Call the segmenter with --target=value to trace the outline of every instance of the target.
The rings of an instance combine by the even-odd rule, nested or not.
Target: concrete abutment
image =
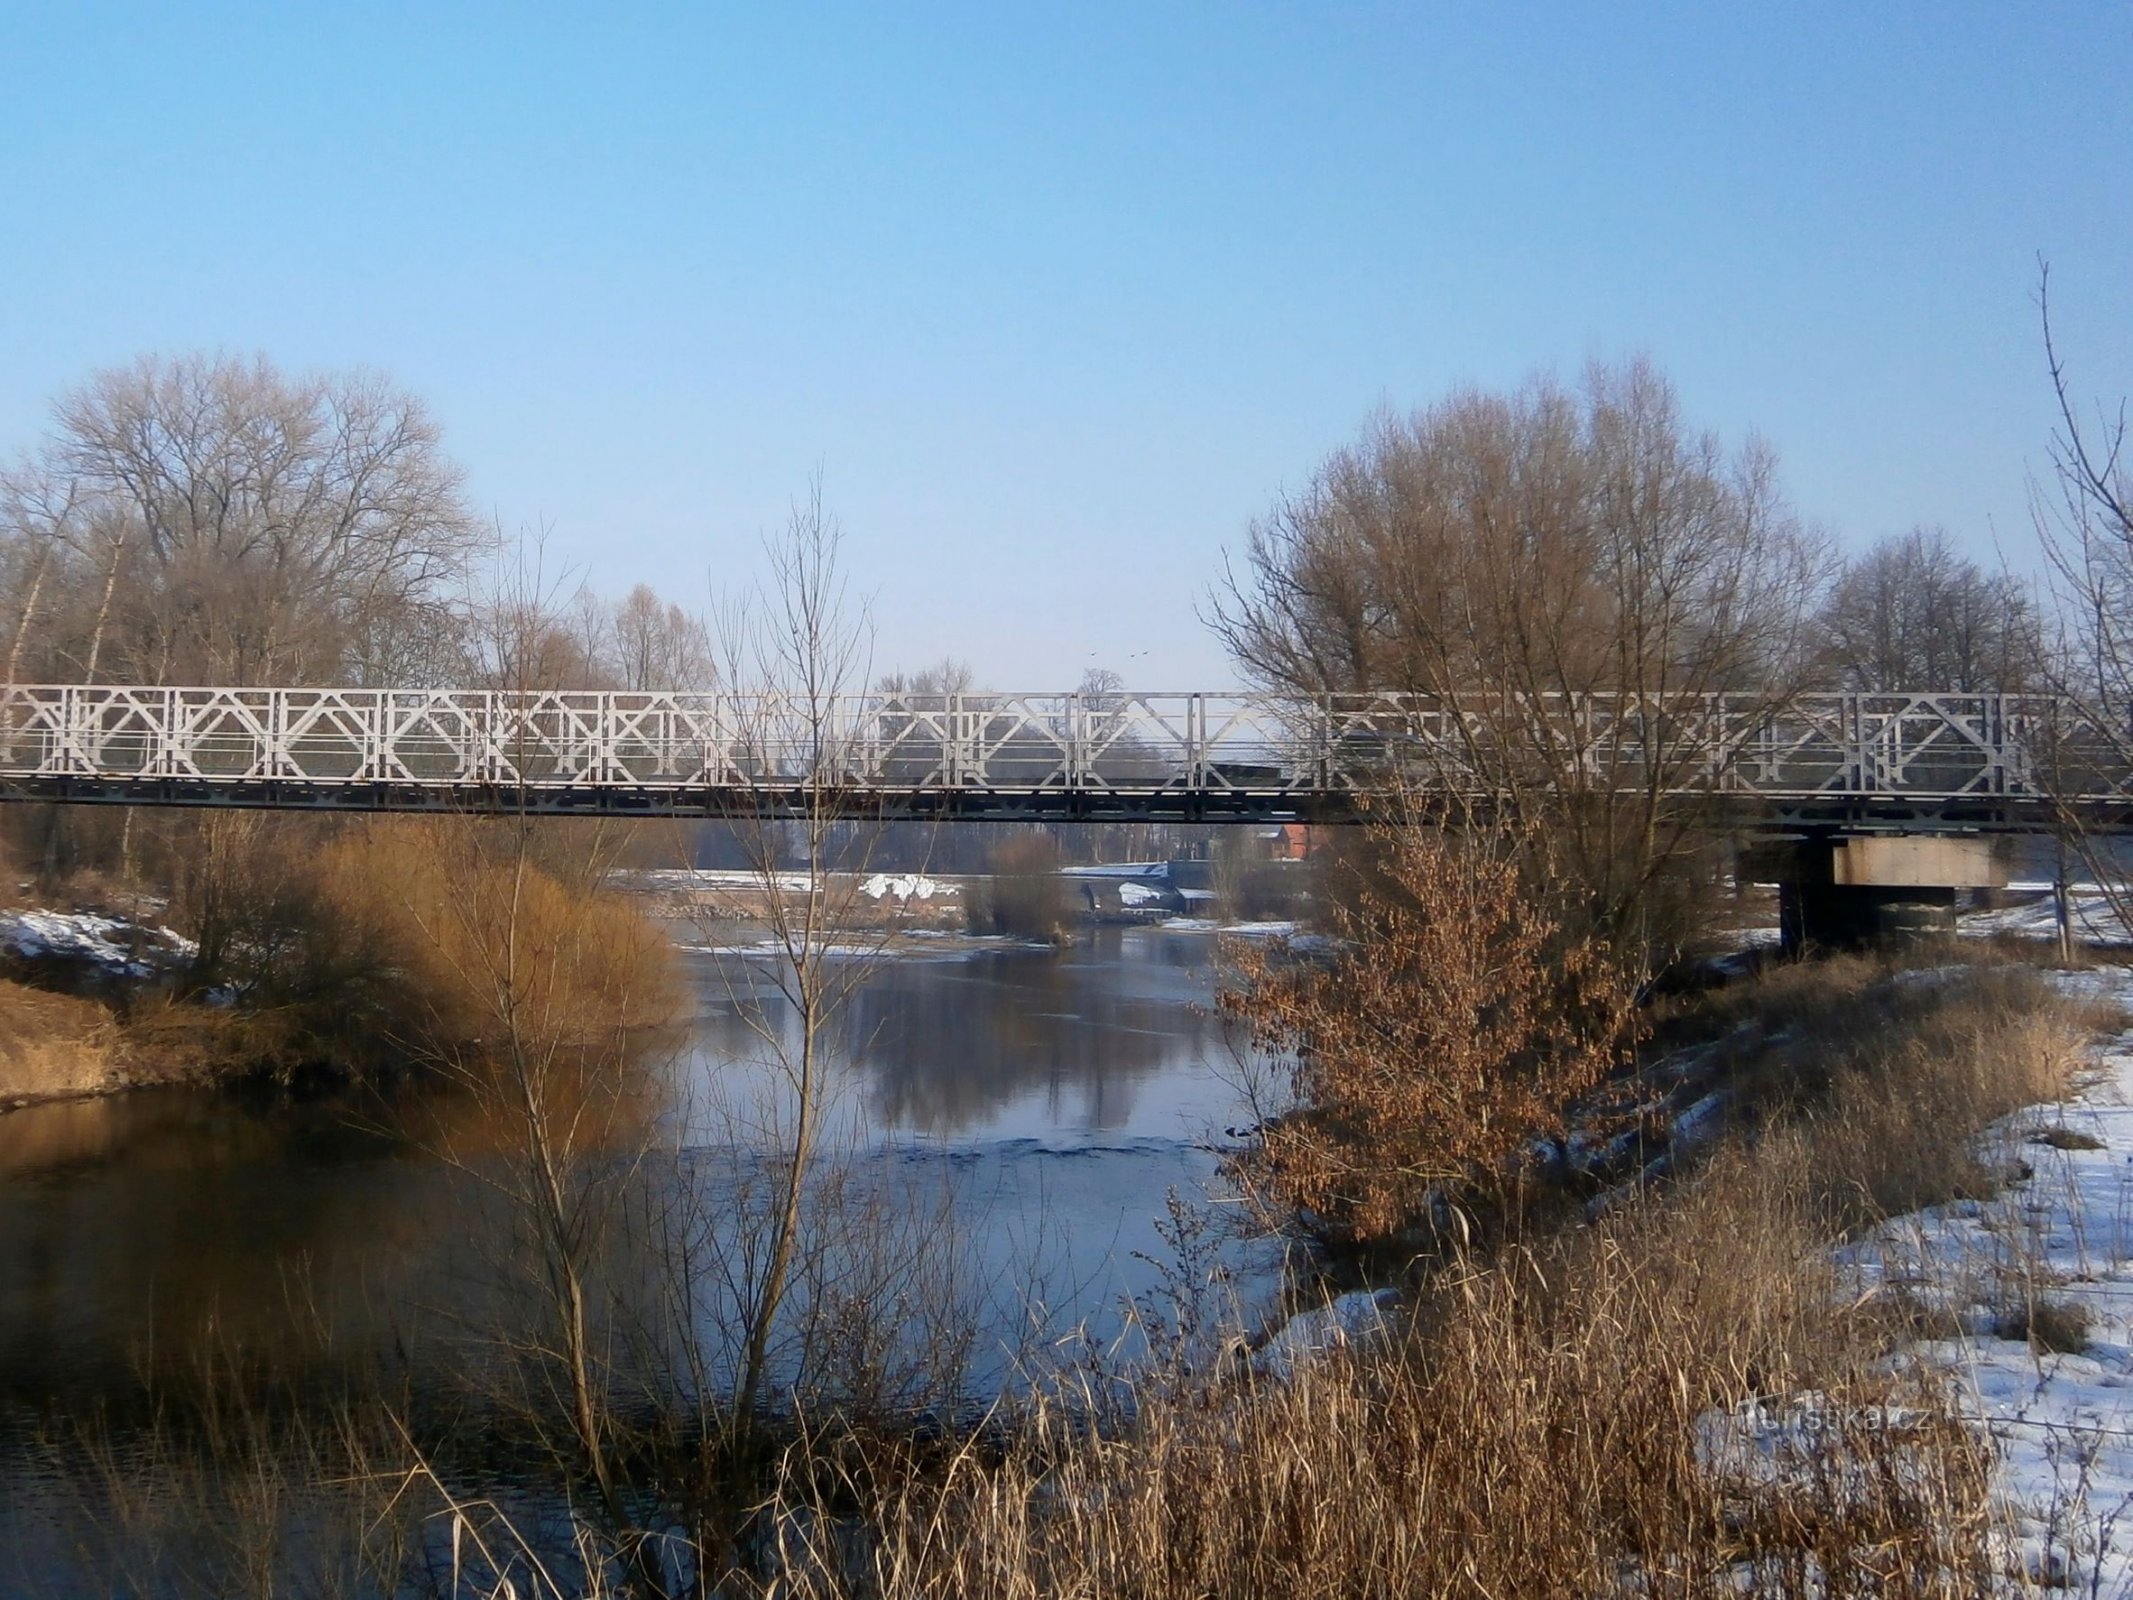
[[[1995,840],[1976,835],[1830,834],[1756,844],[1743,852],[1741,870],[1746,877],[1779,883],[1781,938],[1788,953],[1808,947],[1855,948],[1887,940],[1954,931],[1957,907],[1964,891],[2004,887],[2007,881],[2005,851]]]

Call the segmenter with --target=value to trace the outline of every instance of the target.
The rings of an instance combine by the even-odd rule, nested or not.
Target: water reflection
[[[505,1197],[523,1132],[506,1100],[434,1085],[381,1102],[159,1091],[0,1115],[0,1590],[19,1572],[68,1570],[87,1503],[43,1441],[93,1422],[125,1460],[163,1427],[169,1399],[219,1389],[237,1368],[301,1416],[330,1419],[340,1397],[382,1393],[439,1423],[440,1442],[480,1452],[486,1435],[460,1422],[468,1393],[500,1394],[498,1345],[537,1327],[529,1259],[513,1252],[525,1219]],[[1213,942],[1205,937],[1116,928],[1065,952],[972,948],[955,941],[863,971],[833,1038],[840,1094],[808,1226],[818,1246],[796,1276],[784,1366],[806,1362],[826,1394],[953,1382],[980,1401],[1028,1374],[1021,1351],[1058,1360],[1077,1324],[1100,1346],[1123,1334],[1122,1303],[1154,1286],[1167,1195],[1199,1193],[1215,1167],[1198,1136],[1237,1115],[1211,1002]],[[730,1113],[772,1084],[747,1008],[768,997],[760,959],[691,955],[701,1011],[684,1050],[628,1077],[581,1082],[563,1120],[598,1128],[618,1153],[617,1226],[592,1264],[593,1296],[615,1348],[678,1372],[677,1344],[694,1339],[707,1385],[731,1373],[735,1310],[763,1213],[765,1162]],[[1237,1251],[1239,1283],[1270,1282],[1272,1257]],[[774,1033],[792,1020],[770,1003],[760,1015]],[[79,1592],[105,1587],[85,1565]]]
[[[864,1137],[914,1135],[936,1140],[1028,1138],[1063,1144],[1118,1137],[1195,1138],[1233,1113],[1234,1096],[1216,1069],[1224,1058],[1220,1025],[1212,1013],[1213,941],[1152,930],[1111,928],[1064,952],[950,948],[929,957],[878,961],[837,1019],[835,1048],[847,1078],[844,1129]],[[727,955],[698,956],[698,985],[705,998],[690,1086],[710,1099],[745,1077],[764,1051],[748,1024],[748,1009],[759,1005],[775,1021],[782,1012],[763,961]]]
[[[508,1159],[516,1135],[499,1106],[461,1091],[405,1095],[395,1103],[301,1102],[178,1090],[36,1108],[0,1117],[0,1409],[99,1404],[150,1369],[177,1371],[232,1354],[371,1381],[439,1359],[456,1332],[509,1315],[500,1204],[483,1167]],[[955,1214],[984,1268],[1004,1284],[1048,1272],[1051,1308],[1071,1317],[1137,1286],[1131,1252],[1157,1248],[1153,1224],[1173,1186],[1192,1190],[1213,1164],[1193,1141],[1234,1116],[1234,1096],[1212,1065],[1223,1058],[1211,1012],[1211,941],[1125,929],[1066,951],[957,951],[954,959],[889,960],[865,976],[838,1024],[851,1158],[894,1168]],[[761,1081],[761,1042],[747,1028],[734,1000],[760,991],[761,967],[718,956],[692,957],[703,1003],[692,1045],[669,1073],[591,1095],[619,1147],[655,1146],[645,1182],[697,1186],[709,1202],[731,1178],[738,1156],[718,1128],[691,1123],[687,1108]],[[643,1262],[610,1262],[617,1281],[637,1279]],[[886,1193],[886,1167],[865,1182]]]

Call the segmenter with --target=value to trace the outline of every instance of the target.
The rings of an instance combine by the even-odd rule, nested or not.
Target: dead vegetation
[[[631,902],[601,887],[598,863],[586,861],[582,841],[537,840],[520,847],[515,820],[381,818],[329,830],[239,815],[216,818],[172,909],[201,949],[182,989],[188,998],[215,990],[235,1003],[215,1008],[179,1003],[143,1019],[153,1033],[284,1077],[311,1069],[358,1077],[399,1070],[413,1062],[468,1058],[495,1036],[487,969],[503,927],[538,956],[525,1003],[560,1031],[588,1039],[657,1026],[672,1017],[676,996],[670,942]]]
[[[1972,1143],[1993,1117],[2065,1088],[2093,1019],[2019,968],[1905,975],[1862,961],[1783,969],[1718,1001],[1713,1018],[1757,1115],[1692,1171],[1587,1225],[1545,1225],[1486,1251],[1462,1253],[1414,1282],[1397,1333],[1374,1346],[1325,1357],[1282,1384],[1237,1369],[1146,1396],[1130,1431],[1108,1438],[1040,1409],[1002,1454],[967,1449],[936,1471],[822,1485],[820,1461],[796,1451],[775,1525],[789,1534],[777,1593],[832,1596],[943,1593],[1174,1596],[1213,1594],[1974,1595],[2007,1581],[1993,1537],[1988,1450],[1922,1375],[1894,1376],[1882,1357],[1914,1330],[1897,1298],[1849,1293],[1827,1251],[1833,1238],[1873,1217],[1991,1183]],[[2022,1307],[2020,1333],[2042,1349],[2079,1349],[2087,1331],[2048,1295]],[[823,1507],[846,1507],[836,1542],[821,1538]]]
[[[1870,1365],[1883,1335],[1874,1313],[1837,1297],[1794,1172],[1778,1151],[1728,1154],[1671,1201],[1466,1265],[1420,1291],[1401,1340],[1351,1357],[1328,1357],[1287,1385],[1248,1379],[1153,1397],[1127,1437],[1108,1439],[1041,1413],[999,1461],[966,1450],[940,1473],[901,1477],[870,1496],[849,1479],[837,1487],[860,1504],[851,1528],[863,1559],[839,1568],[820,1560],[822,1541],[790,1551],[779,1594],[1276,1595],[1705,1595],[1752,1581],[1757,1594],[1976,1594],[1987,1580],[1983,1450],[1956,1425],[1932,1413],[1900,1432],[1875,1426],[1897,1397]],[[1722,1421],[1809,1390],[1821,1397],[1825,1452],[1763,1477],[1726,1453]],[[814,1462],[794,1459],[788,1493],[808,1489]],[[779,1526],[817,1528],[794,1506]]]
[[[1728,1089],[1734,1118],[1749,1130],[1784,1123],[1802,1130],[1821,1223],[1833,1235],[1852,1232],[1889,1217],[1949,1199],[1986,1196],[1999,1186],[2006,1162],[1977,1143],[1980,1130],[2023,1106],[2056,1100],[2070,1091],[2090,1039],[2118,1019],[2056,993],[2036,966],[2003,961],[1908,970],[1891,958],[1850,956],[1774,967],[1753,983],[1707,996],[1691,1018],[1694,1030],[1713,1040],[1702,1072]],[[1682,1018],[1666,1030],[1680,1037]]]
[[[1525,867],[1542,847],[1532,828],[1478,824],[1460,832],[1376,826],[1369,865],[1347,871],[1333,915],[1334,947],[1322,960],[1240,943],[1230,952],[1237,976],[1221,1000],[1262,1064],[1275,1063],[1274,1103],[1263,1105],[1259,1136],[1234,1164],[1249,1192],[1277,1215],[1310,1214],[1314,1232],[1337,1243],[1378,1242],[1433,1223],[1432,1211],[1492,1209],[1515,1179],[1518,1156],[1536,1137],[1559,1131],[1568,1106],[1618,1064],[1633,1033],[1633,982],[1599,938],[1566,932],[1546,901],[1529,893]]]
[[[246,1076],[368,1078],[479,1056],[497,1037],[486,969],[506,925],[530,952],[527,1004],[566,1044],[657,1030],[673,1018],[680,998],[671,942],[634,900],[604,888],[580,841],[542,840],[518,857],[508,821],[385,818],[351,825],[228,814],[206,818],[167,915],[198,947],[191,959],[122,983],[95,973],[85,980],[52,963],[28,975],[47,988],[0,980],[0,1098],[31,1099],[154,1083],[222,1081]],[[84,985],[92,994],[53,992]]]
[[[964,904],[969,932],[1048,942],[1062,941],[1073,917],[1065,882],[1059,877],[1060,856],[1057,841],[1049,832],[1035,831],[1004,840],[992,853],[989,875],[966,886]]]
[[[100,1092],[120,1080],[125,1060],[118,1023],[109,1008],[94,1000],[39,990],[14,982],[0,981],[0,1096],[19,1101]]]

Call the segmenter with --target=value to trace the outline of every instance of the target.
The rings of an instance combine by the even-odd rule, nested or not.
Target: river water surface
[[[115,1417],[120,1435],[157,1374],[203,1373],[220,1361],[296,1369],[295,1393],[379,1374],[419,1389],[430,1360],[461,1359],[458,1335],[497,1317],[478,1186],[437,1152],[481,1145],[480,1113],[435,1090],[387,1104],[167,1089],[0,1115],[0,1540],[23,1533],[16,1508],[37,1500],[35,1439],[88,1415]],[[829,1145],[858,1169],[897,1175],[880,1193],[920,1195],[927,1227],[953,1230],[979,1275],[1002,1341],[975,1351],[969,1381],[983,1390],[1010,1378],[1009,1331],[1083,1326],[1099,1342],[1116,1330],[1122,1301],[1149,1289],[1170,1246],[1158,1229],[1173,1191],[1194,1200],[1219,1187],[1210,1146],[1246,1115],[1214,1001],[1217,942],[1206,932],[1107,927],[1060,951],[945,938],[909,940],[862,972],[839,1018]],[[658,1067],[644,1097],[647,1143],[687,1181],[718,1185],[738,1169],[735,1105],[775,1078],[751,1016],[778,1026],[779,1008],[759,1006],[770,970],[740,937],[731,948],[684,951],[697,1006],[686,1046]]]

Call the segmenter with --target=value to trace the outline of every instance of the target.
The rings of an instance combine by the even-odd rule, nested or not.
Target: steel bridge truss
[[[1820,693],[1774,702],[1754,697],[1282,695],[1199,694],[864,696],[819,700],[744,694],[30,685],[0,688],[0,799],[373,810],[472,810],[793,817],[828,807],[852,816],[1025,819],[1340,820],[1391,784],[1472,796],[1502,792],[1507,781],[1594,793],[1705,795],[1744,817],[1815,824],[2031,829],[2068,806],[2113,829],[2133,823],[2133,727],[2052,697]]]

